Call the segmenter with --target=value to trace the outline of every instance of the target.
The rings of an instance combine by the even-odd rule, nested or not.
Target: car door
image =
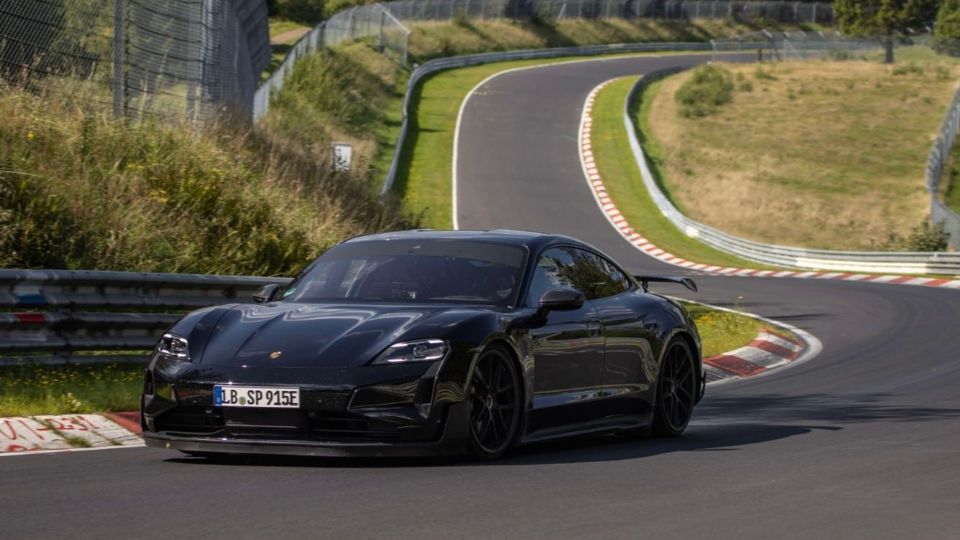
[[[589,301],[576,311],[553,311],[548,314],[546,324],[531,331],[534,360],[534,390],[533,409],[528,426],[530,432],[561,431],[596,418],[596,412],[592,408],[600,397],[602,389],[603,339],[597,312]],[[526,305],[536,307],[543,293],[554,287],[569,287],[580,290],[575,276],[576,267],[571,248],[559,247],[546,250],[539,257],[526,297]]]
[[[583,256],[596,266],[593,274],[604,277],[592,283],[588,297],[597,311],[604,335],[604,365],[602,370],[604,413],[609,416],[627,416],[642,420],[650,413],[651,384],[655,381],[657,367],[651,344],[656,339],[652,329],[645,324],[649,302],[626,275],[611,261],[596,253],[589,252]]]

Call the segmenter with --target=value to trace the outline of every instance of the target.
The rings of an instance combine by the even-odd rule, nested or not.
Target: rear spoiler
[[[696,283],[692,278],[684,276],[652,276],[637,275],[633,276],[640,282],[645,293],[648,289],[648,285],[652,282],[663,283],[673,283],[682,285],[692,291],[697,292],[698,288]]]

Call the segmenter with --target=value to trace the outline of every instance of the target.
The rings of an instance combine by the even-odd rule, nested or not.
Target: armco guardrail
[[[288,283],[290,279],[232,276],[53,270],[0,270],[0,349],[0,353],[48,353],[68,361],[78,351],[146,350],[152,348],[164,330],[177,320],[184,311],[217,304],[251,302],[253,293],[265,284]],[[12,359],[0,357],[0,365]]]
[[[381,190],[381,195],[385,195],[393,188],[409,127],[409,118],[410,102],[415,88],[424,77],[445,70],[496,62],[609,54],[639,52],[682,51],[712,51],[711,43],[687,42],[663,43],[636,43],[557,48],[488,53],[442,58],[428,61],[421,65],[412,73],[407,86],[402,109],[402,121],[390,167]]]
[[[783,267],[850,272],[921,274],[960,274],[960,252],[866,252],[805,249],[765,244],[740,238],[687,218],[672,204],[659,187],[650,169],[636,134],[637,128],[630,114],[631,105],[645,86],[658,79],[679,72],[683,69],[673,68],[648,73],[635,84],[625,102],[623,118],[633,152],[647,190],[663,215],[684,233],[717,249],[751,261]]]

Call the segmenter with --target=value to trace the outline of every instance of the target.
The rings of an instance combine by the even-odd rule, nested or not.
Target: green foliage
[[[908,236],[904,238],[895,234],[890,235],[884,248],[889,250],[904,251],[933,252],[947,251],[949,236],[946,232],[942,223],[931,224],[928,219],[924,221],[912,229]]]
[[[893,63],[893,49],[896,37],[907,34],[910,29],[922,28],[932,20],[937,12],[938,0],[834,0],[834,13],[838,25],[843,32],[856,36],[873,37],[882,37],[887,51],[885,60],[889,63]]]
[[[287,19],[310,26],[314,26],[323,20],[329,18],[339,11],[357,5],[372,3],[368,0],[267,0],[269,15]]]
[[[764,70],[760,67],[757,67],[756,71],[755,71],[754,75],[757,80],[761,80],[772,81],[778,80],[778,77]]]
[[[712,65],[705,65],[695,68],[692,77],[681,86],[676,93],[676,99],[680,106],[679,111],[682,116],[690,118],[702,117],[712,114],[722,105],[731,101],[734,87],[731,73],[726,69]]]
[[[234,129],[215,129],[200,135],[189,125],[117,122],[104,112],[80,112],[58,96],[40,96],[13,89],[0,89],[0,114],[6,120],[0,127],[0,262],[3,266],[142,271],[270,275],[290,275],[344,236],[408,225],[393,208],[381,205],[365,180],[334,174],[329,166],[261,134]]]
[[[937,51],[954,56],[960,56],[960,0],[943,0],[938,11],[934,29],[934,47]]]
[[[910,63],[899,65],[893,69],[892,74],[896,76],[911,75],[924,75],[924,68],[916,62],[908,62]]]
[[[381,121],[384,115],[383,110],[386,106],[384,96],[389,93],[382,80],[363,69],[348,57],[330,49],[324,49],[299,61],[287,81],[283,92],[278,94],[271,105],[284,118],[295,121],[297,130],[307,127],[308,131],[298,134],[310,143],[324,142],[325,127],[335,123],[349,133],[360,133],[374,123]],[[303,123],[302,118],[312,118],[310,123]]]
[[[35,366],[31,365],[0,367],[0,416],[27,416],[47,414],[82,413],[135,410],[139,405],[139,395],[143,382],[143,366],[132,364],[89,364],[84,365],[50,366]]]

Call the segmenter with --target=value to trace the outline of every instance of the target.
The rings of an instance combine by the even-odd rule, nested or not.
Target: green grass
[[[295,30],[310,28],[309,27],[301,23],[280,18],[270,18],[269,23],[269,35],[271,39],[273,39],[280,35]]]
[[[675,255],[694,262],[723,266],[762,268],[762,266],[714,249],[688,236],[677,228],[660,213],[646,189],[634,159],[623,125],[623,109],[626,98],[637,77],[621,78],[599,91],[594,104],[591,137],[595,160],[604,184],[618,208],[635,230],[657,246]],[[645,130],[641,123],[641,141],[655,175],[662,151],[655,142],[644,137]],[[646,118],[645,110],[634,111],[634,117]],[[640,100],[640,105],[646,109],[650,106],[650,100]]]
[[[716,310],[703,305],[685,302],[684,305],[693,318],[696,324],[701,337],[704,358],[717,355],[745,346],[755,338],[761,329],[771,326],[754,318],[727,311]]]
[[[960,143],[956,143],[951,150],[948,162],[942,179],[941,192],[942,199],[945,204],[956,212],[960,213]]]
[[[143,378],[143,366],[130,364],[92,364],[65,366],[22,366],[0,367],[0,417],[74,413],[91,413],[138,410]]]

